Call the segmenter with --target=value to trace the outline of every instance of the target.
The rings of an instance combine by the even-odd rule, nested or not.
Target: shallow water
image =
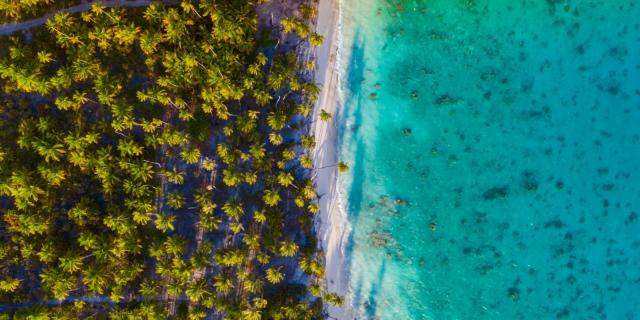
[[[353,231],[349,244],[349,293],[357,319],[406,319],[635,319],[640,311],[640,166],[640,3],[635,1],[503,0],[349,0],[344,2],[343,24],[344,107],[341,122],[340,154],[352,169],[342,178],[348,197],[348,212]]]

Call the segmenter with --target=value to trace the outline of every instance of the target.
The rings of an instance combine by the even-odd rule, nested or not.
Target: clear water
[[[344,0],[344,109],[341,118],[340,154],[352,167],[342,183],[348,195],[348,211],[353,230],[349,244],[349,288],[355,319],[638,319],[640,312],[640,70],[640,2],[628,0],[421,0]]]

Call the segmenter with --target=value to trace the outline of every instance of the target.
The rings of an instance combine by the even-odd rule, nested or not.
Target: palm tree
[[[187,288],[185,292],[191,301],[196,302],[200,301],[209,293],[206,288],[207,287],[207,283],[205,279],[197,279],[199,280],[192,281],[187,284]]]
[[[318,168],[318,170],[327,168],[336,167],[340,173],[344,173],[348,171],[349,170],[349,166],[344,162],[339,162],[333,165],[329,165]]]
[[[292,174],[288,172],[280,172],[278,175],[278,183],[284,187],[288,187],[293,184],[294,178]]]
[[[185,197],[180,193],[178,192],[174,192],[169,194],[167,199],[167,203],[171,208],[175,209],[179,209],[183,207],[185,205],[186,201]]]
[[[164,232],[168,231],[169,230],[173,231],[174,229],[175,216],[171,214],[165,214],[161,215],[156,215],[156,219],[155,222],[156,228]]]
[[[242,182],[242,178],[241,173],[234,169],[224,169],[223,172],[223,181],[227,186],[232,187],[237,185],[241,183]]]
[[[167,171],[167,170],[163,171],[163,173],[167,178],[167,180],[171,182],[176,184],[181,185],[184,183],[185,172],[179,170],[175,167],[173,167],[171,171]]]
[[[38,170],[41,175],[50,185],[54,186],[58,186],[64,181],[67,176],[65,170],[53,167],[38,165]]]
[[[154,295],[159,294],[160,290],[160,286],[158,282],[154,280],[146,278],[141,284],[140,287],[140,294],[147,296],[151,296]]]
[[[280,256],[290,257],[295,255],[298,250],[298,245],[291,241],[281,241],[278,248]]]
[[[286,124],[287,120],[287,119],[286,115],[278,113],[272,112],[270,112],[267,118],[267,121],[269,125],[274,131],[278,131],[284,128]]]
[[[337,165],[337,168],[340,173],[343,173],[349,170],[349,168],[347,164],[343,162],[339,162]]]
[[[280,134],[273,132],[272,131],[269,135],[269,140],[272,144],[276,146],[282,144],[283,140],[282,134],[281,136]]]
[[[314,164],[312,159],[308,154],[304,154],[300,156],[299,160],[301,164],[302,167],[306,169],[312,169]]]
[[[237,201],[226,201],[222,208],[226,215],[231,219],[238,221],[243,214],[244,214],[244,210],[241,203]]]
[[[170,295],[177,296],[183,293],[184,291],[184,283],[181,281],[177,279],[173,279],[172,281],[167,284],[167,291]]]
[[[176,256],[180,255],[184,250],[186,246],[186,241],[187,240],[182,237],[177,235],[172,235],[174,236],[171,236],[165,241],[164,246],[167,252],[168,253],[173,255]]]
[[[255,211],[253,216],[254,220],[258,223],[264,223],[267,219],[266,215],[264,211],[260,210],[261,211]]]
[[[117,147],[123,157],[128,156],[139,156],[143,154],[143,147],[138,145],[137,144],[133,139],[123,139],[125,140],[120,140]]]
[[[326,122],[332,118],[332,114],[327,112],[326,110],[322,109],[321,108],[319,116],[321,120]]]
[[[210,261],[209,260],[209,256],[211,252],[210,245],[206,244],[208,243],[204,241],[200,249],[192,256],[191,255],[190,261],[191,265],[196,269],[203,269],[211,266],[212,265]]]
[[[281,282],[284,278],[284,275],[277,269],[270,268],[266,270],[266,277],[269,282],[273,284],[277,284]]]
[[[65,274],[62,270],[55,268],[46,268],[40,275],[43,285],[50,290],[54,298],[61,300],[67,297],[70,291],[76,287],[76,277]]]
[[[40,250],[35,254],[37,255],[40,262],[48,264],[52,263],[58,259],[59,253],[56,249],[56,245],[53,240],[48,239],[41,245]]]
[[[263,199],[265,203],[269,206],[273,207],[277,205],[280,201],[280,195],[275,191],[268,189],[264,191]]]
[[[221,222],[222,222],[220,218],[216,217],[213,211],[201,211],[199,214],[199,223],[202,228],[204,228],[204,231],[209,232],[217,230]]]
[[[206,170],[211,171],[215,170],[216,166],[216,162],[210,159],[206,158],[203,162],[203,166]]]
[[[242,311],[242,320],[261,320],[262,318],[261,312],[260,310],[252,309],[247,309]]]
[[[146,162],[139,161],[135,164],[128,164],[125,166],[128,170],[133,178],[137,179],[143,182],[147,182],[152,178],[154,174],[152,165]]]
[[[83,272],[82,282],[86,285],[90,292],[97,294],[103,294],[109,283],[108,276],[104,269],[101,265],[95,264],[90,267]]]
[[[243,280],[242,285],[243,283],[243,289],[248,292],[251,293],[257,293],[262,290],[263,285],[263,281],[259,279],[252,279],[248,278]]]
[[[328,303],[332,304],[339,307],[343,305],[344,303],[344,299],[340,296],[337,294],[333,292],[323,295],[323,300]]]
[[[47,163],[52,160],[57,162],[61,160],[62,155],[66,153],[66,151],[63,144],[59,143],[48,143],[44,141],[40,140],[36,140],[32,142],[33,148],[44,158]]]
[[[223,294],[228,294],[234,287],[233,282],[228,278],[221,275],[219,275],[214,277],[214,286],[217,290],[217,291],[222,293]]]
[[[0,280],[0,292],[10,293],[16,291],[14,290],[18,289],[21,281],[19,279],[10,277]]]
[[[324,37],[316,33],[312,33],[309,40],[310,40],[311,45],[316,47],[321,45],[324,41]]]
[[[309,205],[307,207],[308,211],[312,214],[316,214],[320,212],[320,205],[317,203],[309,203]]]
[[[302,135],[301,138],[301,146],[306,149],[310,150],[314,149],[316,145],[315,138],[314,136],[304,135]]]
[[[206,309],[203,308],[205,307],[198,306],[194,306],[189,312],[188,319],[191,320],[199,320],[203,319],[207,316]]]
[[[254,185],[257,182],[258,178],[258,173],[248,171],[250,172],[245,172],[244,177],[245,182],[250,185]]]
[[[59,265],[64,272],[70,273],[74,273],[80,270],[83,264],[82,261],[82,257],[78,256],[74,256],[73,254],[67,254],[67,255],[58,259],[59,261]]]
[[[196,148],[193,148],[189,149],[183,149],[180,154],[184,161],[188,164],[193,164],[198,162],[200,158],[200,150]]]
[[[310,104],[306,103],[304,104],[298,105],[296,109],[296,112],[300,113],[304,117],[306,118],[313,109],[313,108]]]

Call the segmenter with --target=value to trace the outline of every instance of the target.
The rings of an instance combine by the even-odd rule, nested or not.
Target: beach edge
[[[314,151],[314,161],[316,169],[315,178],[316,189],[320,197],[321,212],[315,223],[316,233],[324,254],[325,262],[325,278],[328,290],[346,298],[347,290],[347,277],[345,265],[345,250],[346,240],[349,233],[349,227],[346,215],[340,203],[337,169],[334,165],[338,162],[337,151],[338,135],[337,120],[340,109],[340,74],[338,65],[340,44],[340,23],[341,15],[340,0],[320,0],[318,8],[318,18],[316,26],[316,32],[324,37],[325,41],[316,51],[317,57],[317,70],[314,75],[314,79],[321,87],[319,99],[314,109],[312,130],[316,139],[316,147]],[[347,301],[342,308],[326,304],[325,309],[330,319],[347,319]],[[334,116],[328,121],[323,121],[318,117],[322,109]]]

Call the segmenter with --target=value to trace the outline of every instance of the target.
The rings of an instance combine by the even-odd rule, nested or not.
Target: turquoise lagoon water
[[[640,103],[640,2],[625,0],[564,1],[560,0],[441,0],[425,1],[343,0],[343,69],[344,106],[340,119],[340,155],[352,168],[342,179],[352,231],[348,247],[349,292],[355,319],[640,319]]]

